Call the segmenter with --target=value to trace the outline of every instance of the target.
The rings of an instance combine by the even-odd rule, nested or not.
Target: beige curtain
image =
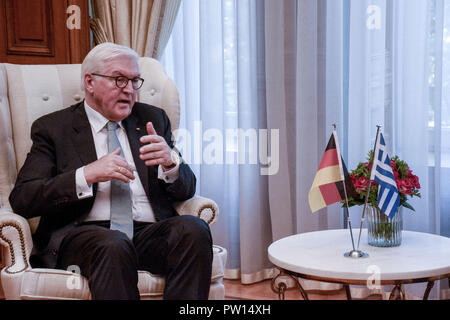
[[[113,42],[119,44],[128,46],[135,50],[139,55],[151,57],[158,59],[161,57],[171,33],[180,4],[182,0],[91,0],[93,15],[93,19],[91,19],[91,27],[95,45],[104,42]]]

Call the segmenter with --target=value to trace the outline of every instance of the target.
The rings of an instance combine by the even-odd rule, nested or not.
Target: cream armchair
[[[77,103],[83,99],[83,93],[80,88],[80,65],[24,65],[0,64],[0,236],[2,269],[1,274],[1,288],[6,299],[91,299],[87,280],[74,270],[36,269],[31,268],[29,259],[33,244],[32,235],[39,222],[39,218],[27,220],[12,212],[8,199],[15,182],[16,174],[22,165],[31,146],[30,129],[32,122],[40,116]],[[149,58],[141,58],[139,62],[142,75],[145,81],[138,94],[138,101],[148,103],[163,108],[169,117],[173,131],[178,128],[180,111],[178,90],[172,80],[168,78],[161,64],[156,60]],[[188,214],[200,217],[211,225],[217,220],[219,212],[216,202],[196,195],[195,197],[175,205],[177,212],[182,215]],[[225,291],[222,281],[227,254],[226,249],[214,245],[214,252],[210,299],[224,299]],[[140,270],[138,285],[142,300],[163,298],[164,278]]]

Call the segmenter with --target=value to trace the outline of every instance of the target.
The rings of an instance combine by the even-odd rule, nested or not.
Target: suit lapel
[[[149,198],[149,168],[145,165],[144,161],[140,159],[139,154],[140,156],[139,150],[142,145],[139,139],[146,134],[146,129],[145,125],[141,124],[133,113],[127,118],[122,121],[122,122],[126,131],[136,168],[137,171],[142,184],[147,195]]]
[[[73,129],[74,133],[72,136],[72,140],[76,150],[84,166],[97,160],[97,156],[94,142],[91,129],[84,107],[84,102],[80,102],[73,110],[74,114],[72,124]]]

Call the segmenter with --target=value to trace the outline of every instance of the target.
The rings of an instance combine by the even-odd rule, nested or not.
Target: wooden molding
[[[6,16],[7,52],[8,55],[22,55],[55,56],[55,47],[53,35],[54,33],[54,24],[52,2],[51,0],[42,0],[38,1],[30,0],[20,0],[22,1],[6,0]]]
[[[90,49],[89,8],[89,0],[0,0],[0,62],[5,62],[21,64],[64,64],[81,63]],[[79,25],[74,29],[68,29],[67,22],[72,15],[68,8],[72,5],[76,5],[79,10]]]
[[[70,57],[70,63],[82,63],[82,62],[90,49],[90,43],[89,2],[88,0],[67,0],[67,7],[72,5],[76,5],[80,8],[81,18],[80,29],[74,29],[70,30],[68,29]],[[70,15],[66,13],[66,20]]]

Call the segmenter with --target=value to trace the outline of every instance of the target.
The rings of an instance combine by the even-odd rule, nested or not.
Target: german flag
[[[347,192],[347,196],[350,197],[355,194],[354,188],[338,148],[337,140],[335,131],[333,131],[320,164],[308,196],[311,211],[313,212],[340,201],[345,200],[345,191]],[[344,180],[346,189],[344,191]]]

